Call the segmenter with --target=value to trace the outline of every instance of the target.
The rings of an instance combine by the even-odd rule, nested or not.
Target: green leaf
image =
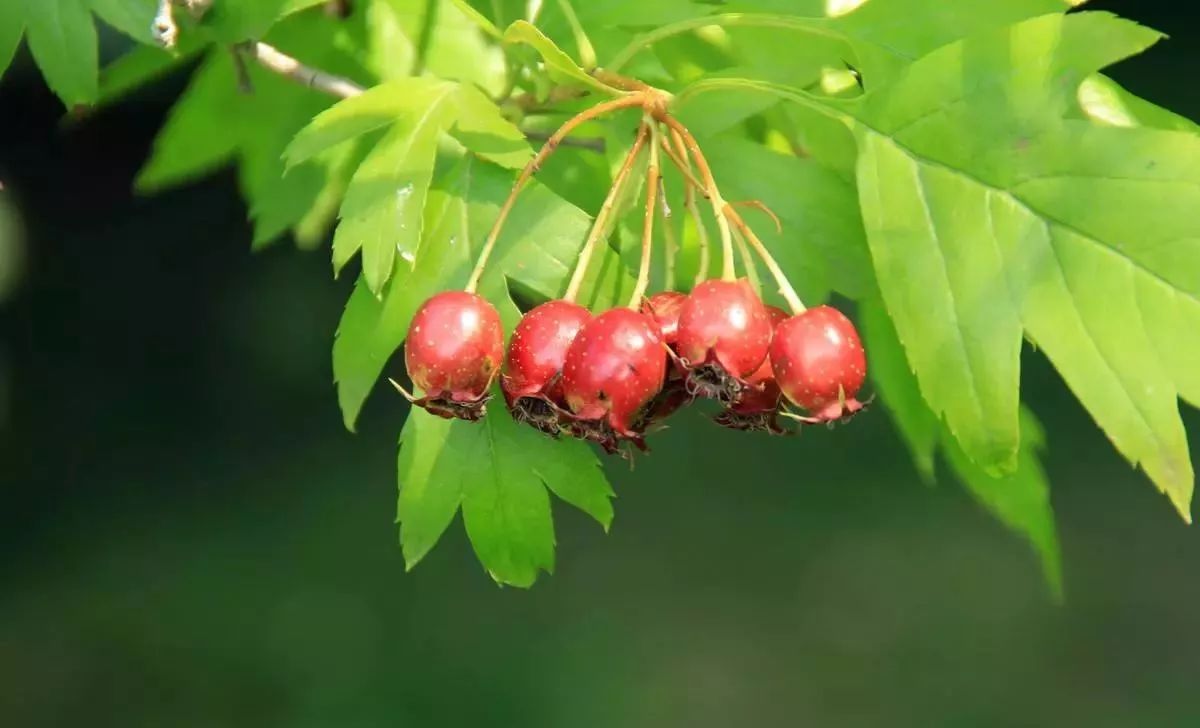
[[[937,0],[892,0],[888,2],[864,2],[855,10],[835,20],[835,27],[856,40],[862,49],[864,42],[886,52],[866,54],[861,58],[859,67],[869,90],[887,83],[907,64],[949,43],[992,29],[1006,26],[1039,16],[1063,12],[1071,6],[1081,4],[1084,0],[1005,0],[1001,2],[966,3]]]
[[[16,0],[24,3],[27,44],[48,85],[68,108],[93,102],[97,96],[98,59],[96,31],[89,10],[82,0]]]
[[[611,491],[591,450],[581,442],[549,439],[531,428],[514,423],[503,407],[492,406],[482,422],[446,421],[414,409],[402,433],[398,472],[400,485],[398,514],[401,544],[407,567],[411,569],[429,551],[448,525],[460,503],[468,536],[484,568],[499,584],[530,587],[540,571],[554,570],[554,529],[546,487],[596,518],[606,529],[611,522]]]
[[[512,23],[504,32],[503,39],[506,44],[526,44],[532,46],[543,58],[547,71],[551,78],[559,83],[580,85],[606,95],[615,93],[614,89],[598,81],[580,67],[563,51],[533,25],[523,20],[519,20]]]
[[[949,462],[959,478],[982,505],[1007,527],[1027,538],[1039,557],[1047,584],[1056,600],[1061,601],[1063,594],[1061,555],[1050,501],[1048,480],[1037,456],[1044,447],[1044,434],[1040,424],[1028,409],[1021,408],[1021,448],[1016,467],[1007,476],[995,477],[971,461],[952,438],[946,434],[943,440]]]
[[[814,161],[778,153],[732,135],[723,135],[701,142],[726,198],[732,200],[761,200],[779,216],[783,227],[782,233],[777,232],[770,219],[748,207],[742,213],[807,301],[823,299],[831,287],[851,297],[859,297],[872,288],[870,262],[853,186]],[[767,278],[766,289],[775,290]]]
[[[152,27],[157,8],[157,0],[87,0],[94,12],[106,23],[141,43],[150,44],[155,42]]]
[[[730,90],[720,95],[699,95],[690,97],[675,106],[673,111],[695,136],[702,137],[712,136],[731,129],[737,125],[777,104],[778,100],[754,90],[739,91]],[[712,74],[712,78],[747,76],[745,68],[732,68]]]
[[[665,39],[711,26],[729,27],[742,26],[777,29],[794,32],[798,37],[793,42],[798,42],[805,36],[818,39],[824,39],[837,43],[849,43],[848,39],[825,18],[799,17],[794,15],[769,13],[725,13],[721,14],[693,17],[657,27],[632,39],[626,46],[616,53],[604,67],[616,72],[633,60],[638,53]]]
[[[561,296],[572,273],[591,221],[587,213],[563,200],[547,188],[535,182],[526,187],[510,215],[482,281],[481,292],[495,302],[503,301],[510,287],[537,303]],[[616,250],[609,246],[600,246],[590,263],[579,298],[580,303],[596,311],[625,304],[633,288],[633,278]],[[493,190],[485,215],[489,225],[498,211],[498,201],[503,199],[511,180],[507,176],[497,174],[496,168],[485,167],[480,170],[481,185],[490,185]],[[517,322],[505,320],[506,328],[510,329]]]
[[[190,86],[172,110],[168,122],[155,141],[155,152],[138,178],[138,188],[144,191],[184,182],[235,159],[239,163],[238,177],[254,226],[253,248],[262,248],[292,228],[299,244],[309,246],[328,230],[346,185],[348,162],[361,160],[356,147],[340,144],[321,153],[285,176],[281,153],[297,132],[334,101],[332,97],[249,63],[246,69],[252,92],[241,92],[228,49],[213,48],[194,76]],[[357,56],[346,49],[360,46],[363,34],[358,14],[334,24],[322,13],[301,13],[276,26],[266,41],[329,72],[359,80],[365,75]],[[164,71],[176,62],[169,55],[148,48],[131,55],[140,58],[123,71],[135,81]],[[179,54],[188,53],[188,38],[200,42],[204,33],[199,32],[181,37]],[[119,76],[108,91],[116,92],[125,82]]]
[[[870,377],[885,407],[907,445],[919,473],[926,482],[932,483],[935,475],[935,456],[943,428],[922,398],[917,382],[906,358],[905,353],[881,300],[877,298],[868,298],[860,301],[857,308],[866,351],[870,355],[869,368]]]
[[[216,38],[225,43],[232,43],[261,38],[278,21],[294,13],[322,3],[325,0],[220,0],[212,3],[203,18],[204,25],[211,29]]]
[[[1086,117],[1096,122],[1126,127],[1137,126],[1191,132],[1200,132],[1200,126],[1193,121],[1134,95],[1109,78],[1101,74],[1092,74],[1080,84],[1077,95],[1081,110]]]
[[[401,548],[408,571],[416,566],[436,544],[459,510],[468,479],[487,479],[489,463],[485,460],[468,460],[464,458],[462,433],[471,436],[472,432],[460,433],[463,423],[434,416],[418,408],[412,408],[401,433],[397,467],[399,483],[397,518]]]
[[[100,71],[98,105],[108,104],[119,100],[127,94],[172,72],[196,56],[205,45],[193,36],[184,36],[173,51],[168,51],[156,46],[136,46],[107,65]]]
[[[532,158],[533,153],[523,133],[503,116],[498,106],[477,88],[470,85],[462,85],[457,95],[459,110],[456,124],[452,132],[453,136],[474,154],[507,168],[520,169]]]
[[[425,211],[425,233],[415,267],[410,269],[404,261],[397,259],[394,273],[381,298],[373,295],[361,275],[348,302],[339,325],[333,349],[333,369],[339,401],[346,427],[353,432],[358,413],[389,359],[402,343],[413,315],[423,301],[438,291],[464,285],[473,266],[472,232],[474,228],[469,207],[471,197],[478,194],[473,185],[477,166],[468,159],[436,182],[430,190]]]
[[[25,25],[23,7],[20,3],[5,2],[0,4],[0,78],[4,73],[10,64],[22,37]]]
[[[393,263],[397,254],[411,266],[415,258],[420,240],[422,215],[441,133],[452,122],[455,109],[451,101],[453,85],[444,85],[429,100],[418,117],[398,121],[367,156],[350,181],[340,212],[341,221],[335,233],[333,248],[334,269],[338,272],[361,247],[363,255],[363,272],[369,288],[377,295],[392,273]]]
[[[879,286],[926,398],[973,458],[987,468],[1012,468],[1019,441],[1017,394],[1021,337],[1020,290],[1012,291],[1001,252],[1005,240],[1026,236],[1040,224],[1037,215],[989,181],[1014,163],[1023,137],[1058,122],[1066,108],[1065,88],[1072,88],[1106,59],[1137,52],[1156,40],[1157,34],[1106,15],[1088,14],[1071,17],[1049,16],[945,48],[916,63],[892,85],[868,97],[856,112],[860,155],[858,165],[860,199]]]
[[[955,171],[923,164],[885,137],[866,132],[860,138],[859,181],[863,215],[877,279],[885,301],[920,382],[922,393],[974,459],[993,469],[1013,468],[1019,441],[1017,418],[1020,350],[1022,342],[1020,314],[1005,285],[1004,264],[999,252],[999,239],[1017,225],[1012,208]]]
[[[426,52],[425,63],[426,72],[443,78],[477,85],[491,95],[499,96],[505,85],[506,77],[506,59],[502,48],[479,33],[476,24],[462,13],[456,6],[442,4],[439,9]]]
[[[295,221],[292,230],[298,249],[311,250],[325,244],[327,234],[336,221],[339,207],[353,173],[366,154],[365,140],[361,139],[345,143],[323,153],[310,163],[320,166],[324,184]]]
[[[1006,241],[1003,250],[1013,289],[1024,291],[1022,315],[1028,334],[1050,360],[1125,457],[1142,467],[1188,521],[1194,477],[1176,396],[1200,404],[1200,351],[1194,334],[1200,321],[1200,266],[1194,253],[1200,233],[1193,211],[1199,202],[1200,136],[1147,129],[1104,128],[1073,121],[1057,134],[1041,137],[1031,151],[1042,164],[1030,168],[1009,188],[1030,219],[1024,235]]]
[[[498,27],[484,15],[468,3],[467,0],[452,0],[453,5],[457,7],[460,11],[483,31],[488,35],[498,40],[502,39],[502,34]]]
[[[449,469],[453,477],[463,470],[463,522],[478,559],[497,584],[528,588],[536,581],[539,571],[553,572],[555,543],[549,496],[535,468],[546,459],[562,456],[544,436],[528,427],[517,427],[500,407],[496,407],[478,428],[462,422],[452,428],[450,446],[463,463]],[[534,448],[541,451],[543,460],[536,459]]]
[[[240,114],[229,112],[239,106],[236,75],[228,53],[214,53],[209,56],[196,71],[185,92],[171,109],[165,124],[156,137],[150,159],[138,174],[135,185],[140,192],[151,192],[177,185],[214,170],[232,160],[238,151],[242,124],[251,121]],[[213,133],[213,129],[221,129],[222,133]]]
[[[754,82],[706,81],[704,88],[755,86],[853,126],[860,145],[859,184],[861,202],[879,285],[926,399],[947,422],[968,455],[989,470],[1014,467],[1018,443],[1017,387],[1019,342],[1022,331],[1044,351],[1120,452],[1144,471],[1188,521],[1194,475],[1176,397],[1194,401],[1196,389],[1191,331],[1200,297],[1194,245],[1200,234],[1195,228],[1197,134],[1138,128],[1119,128],[1065,120],[1081,82],[1104,65],[1147,48],[1160,34],[1102,12],[1038,18],[942,48],[912,65],[899,79],[856,104],[817,98],[801,90]]]
[[[297,134],[282,154],[289,167],[298,164],[335,145],[393,124],[402,119],[416,121],[430,105],[438,105],[443,97],[453,86],[437,79],[408,77],[375,86],[358,95],[340,101],[319,114]]]
[[[892,86],[867,98],[858,115],[860,197],[880,287],[927,399],[942,414],[970,457],[987,467],[1009,466],[1017,445],[1016,395],[1021,328],[1039,344],[1125,457],[1141,465],[1187,519],[1193,480],[1185,433],[1177,411],[1178,382],[1161,365],[1139,311],[1142,306],[1169,307],[1188,317],[1200,291],[1199,276],[1180,242],[1198,237],[1185,210],[1196,203],[1191,173],[1166,160],[1195,157],[1197,136],[1099,127],[1061,120],[1079,83],[1100,66],[1150,46],[1159,34],[1103,13],[1040,18],[943,49],[918,62]]]

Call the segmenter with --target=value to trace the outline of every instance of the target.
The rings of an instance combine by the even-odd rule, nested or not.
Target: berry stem
[[[576,128],[584,123],[609,112],[646,104],[648,100],[645,93],[631,93],[627,95],[603,102],[583,111],[566,121],[546,142],[520,173],[501,209],[483,246],[478,260],[465,288],[466,292],[475,292],[487,262],[494,248],[504,223],[511,211],[520,192],[528,181],[565,138]]]
[[[694,161],[706,194],[711,204],[721,238],[722,248],[722,279],[728,281],[736,280],[733,244],[729,221],[723,213],[727,206],[720,192],[707,161],[695,139],[684,125],[670,115],[663,115],[662,119],[670,128],[681,136],[690,155]]]
[[[648,126],[644,124],[640,127],[634,142],[614,178],[609,191],[594,221],[580,254],[575,268],[563,298],[569,302],[574,302],[582,285],[590,258],[598,241],[604,237],[607,231],[608,223],[624,188],[628,177],[650,133]]]
[[[710,248],[708,231],[696,201],[696,190],[704,190],[703,184],[697,180],[693,172],[686,146],[681,135],[675,129],[670,129],[670,136],[676,152],[667,151],[668,156],[684,176],[686,181],[685,188],[684,206],[692,219],[696,228],[698,247],[698,268],[694,283],[698,284],[707,279],[710,266]]]
[[[705,190],[703,183],[697,179],[689,161],[686,149],[683,144],[682,139],[678,134],[672,131],[670,137],[678,147],[678,151],[668,142],[666,135],[661,136],[663,152],[667,157],[679,170],[688,184],[694,189],[699,189],[703,194]]]
[[[761,295],[761,283],[756,265],[744,235],[739,229],[734,228],[733,233],[743,268],[751,286],[755,293]]]
[[[777,263],[762,242],[731,205],[726,205],[724,209],[725,216],[746,239],[765,264],[779,288],[779,292],[785,299],[794,314],[799,314],[807,309]]]
[[[665,242],[664,281],[664,290],[671,291],[675,289],[676,277],[676,261],[680,247],[678,234],[671,218],[671,212],[667,204],[666,196],[661,177],[660,178],[660,195],[661,203],[658,207],[662,217],[662,224]]]
[[[651,141],[649,148],[649,159],[646,186],[646,207],[643,222],[641,257],[637,281],[629,303],[629,308],[638,310],[648,288],[650,275],[654,222],[657,212],[656,208],[660,177],[659,158],[659,143],[657,126],[653,120],[648,118],[644,123],[650,129]]]

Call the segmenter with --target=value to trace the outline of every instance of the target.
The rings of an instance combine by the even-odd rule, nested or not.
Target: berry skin
[[[405,360],[409,377],[425,395],[412,402],[441,417],[477,420],[484,415],[489,388],[504,356],[502,325],[497,311],[489,302],[477,295],[462,291],[447,291],[435,295],[426,301],[415,314],[410,325],[405,346]]]
[[[593,317],[585,307],[563,300],[555,300],[540,305],[527,312],[515,329],[511,338],[501,380],[501,387],[510,410],[517,421],[525,422],[550,435],[557,436],[561,429],[560,421],[566,407],[562,384],[562,370],[567,350],[579,331]]]
[[[746,386],[736,401],[731,404],[722,412],[714,417],[714,421],[723,426],[733,429],[752,431],[764,431],[774,434],[782,434],[787,432],[778,424],[777,417],[782,401],[782,394],[776,381],[769,356],[752,375],[746,378]],[[768,314],[773,328],[788,318],[788,314],[780,308],[773,306],[767,306]]]
[[[688,368],[687,381],[688,391],[696,395],[718,399],[727,403],[736,401],[748,377],[755,373],[766,359],[772,335],[772,327],[766,308],[745,279],[736,281],[708,280],[696,286],[680,310],[676,349]]]
[[[688,297],[684,293],[672,291],[664,291],[653,295],[644,301],[641,307],[642,312],[650,316],[659,325],[664,342],[669,346],[674,347],[678,339],[678,327],[681,309]]]
[[[584,326],[568,349],[563,368],[563,389],[566,401],[574,416],[573,435],[598,442],[612,453],[619,439],[631,440],[642,447],[641,431],[636,428],[642,410],[662,388],[666,372],[667,355],[659,328],[650,317],[631,309],[619,308],[602,313]]]
[[[809,416],[801,420],[807,422],[831,422],[861,410],[864,404],[855,398],[866,377],[866,358],[860,339],[852,322],[839,311],[829,306],[820,306],[791,317],[778,325],[770,349],[770,358],[775,378],[784,395],[792,402],[808,411]]]

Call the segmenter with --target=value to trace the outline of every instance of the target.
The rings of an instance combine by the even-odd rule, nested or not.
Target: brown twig
[[[650,143],[646,187],[646,204],[643,222],[641,255],[637,280],[628,305],[635,310],[639,308],[649,285],[654,223],[657,212],[656,205],[660,179],[659,158],[659,145],[656,138]],[[658,133],[653,120],[647,118],[646,124],[650,127],[651,134],[657,138]]]
[[[348,98],[360,95],[365,89],[353,81],[304,65],[294,58],[265,43],[250,41],[238,45],[237,49],[267,69],[313,89],[342,98]]]
[[[152,22],[151,28],[155,41],[164,48],[171,49],[175,47],[178,35],[178,28],[174,18],[174,0],[159,0],[156,12]]]

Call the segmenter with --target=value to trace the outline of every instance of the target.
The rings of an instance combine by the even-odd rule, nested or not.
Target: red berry
[[[677,342],[680,313],[688,295],[683,293],[672,291],[665,291],[653,295],[643,302],[641,308],[642,312],[652,317],[659,326],[665,343],[670,346],[674,346]]]
[[[866,377],[866,362],[864,350],[854,325],[840,311],[828,306],[819,306],[794,316],[779,324],[770,348],[770,357],[775,377],[784,395],[795,404],[808,410],[810,422],[829,422],[859,411],[864,405],[855,398]]]
[[[405,357],[409,377],[425,395],[413,402],[442,417],[476,420],[483,416],[489,388],[504,356],[502,325],[496,309],[486,300],[475,294],[461,291],[449,291],[434,295],[423,304],[413,317],[406,340]]]
[[[620,308],[603,313],[584,326],[568,349],[563,370],[563,386],[566,402],[576,417],[572,434],[599,442],[608,450],[615,451],[617,439],[629,439],[641,445],[641,432],[635,426],[643,409],[662,388],[666,372],[666,351],[658,327],[650,317],[630,309]]]
[[[515,329],[511,338],[501,380],[501,387],[510,410],[516,420],[526,422],[548,434],[557,435],[560,430],[560,415],[566,406],[561,379],[563,366],[567,350],[579,331],[592,317],[587,309],[574,303],[556,299],[540,305],[527,312]]]
[[[687,382],[689,391],[700,396],[716,398],[726,402],[735,401],[745,385],[746,379],[756,371],[766,359],[772,334],[772,327],[766,308],[747,281],[708,280],[696,286],[680,310],[677,350],[688,368]]]
[[[776,434],[781,434],[786,431],[778,425],[777,416],[781,403],[782,394],[776,381],[769,356],[752,375],[746,378],[746,386],[735,401],[713,419],[719,424],[734,429],[753,431],[765,431]],[[788,318],[788,314],[780,308],[773,306],[767,306],[768,314],[773,328]]]

